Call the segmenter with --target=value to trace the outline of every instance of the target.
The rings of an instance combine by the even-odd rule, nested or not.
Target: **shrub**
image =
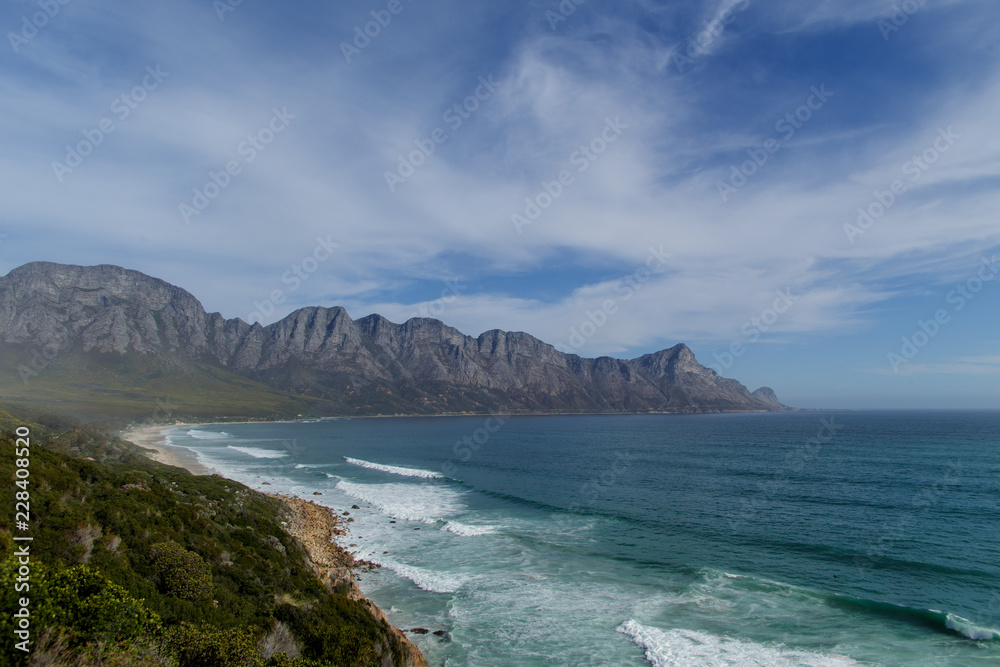
[[[366,614],[360,603],[337,596],[330,596],[319,601],[309,608],[299,608],[289,605],[283,605],[277,609],[276,617],[288,624],[302,645],[302,653],[304,657],[322,662],[351,667],[365,667],[381,663],[375,647],[384,639],[389,645],[390,652],[401,655],[401,646],[391,646],[392,639],[388,632],[384,634],[373,617]]]
[[[139,600],[101,574],[85,566],[78,566],[60,571],[36,561],[31,564],[30,582],[17,582],[19,562],[12,552],[0,565],[0,601],[4,610],[18,609],[17,600],[22,597],[30,599],[31,649],[58,655],[65,650],[74,650],[88,643],[125,646],[137,640],[143,641],[160,630],[160,619]],[[27,656],[13,649],[13,642],[9,642],[0,653],[0,663],[19,664],[26,662]],[[11,614],[4,614],[0,626],[4,636],[13,638],[15,625]],[[15,583],[28,583],[31,589],[16,591]],[[44,646],[46,636],[50,645]]]
[[[153,545],[149,550],[164,593],[177,598],[194,602],[205,600],[212,596],[212,576],[210,568],[198,554],[187,550],[175,542],[166,542]]]
[[[210,626],[197,626],[187,623],[183,623],[165,632],[166,648],[177,658],[179,667],[263,667],[264,660],[251,632],[241,629],[219,630]]]
[[[273,655],[265,664],[266,667],[329,667],[330,663],[325,663],[300,657],[290,658],[284,653]]]
[[[77,566],[61,572],[51,577],[46,588],[46,594],[39,606],[39,612],[42,617],[50,615],[58,626],[70,631],[80,641],[126,642],[157,632],[160,626],[160,618],[145,607],[143,601],[134,599],[124,588],[113,583],[101,574],[84,566]]]
[[[28,647],[33,649],[37,642],[38,634],[44,629],[53,625],[51,610],[41,611],[37,609],[37,601],[44,598],[46,591],[46,568],[40,563],[32,563],[29,581],[18,581],[20,564],[12,549],[0,565],[0,608],[4,612],[0,616],[0,633],[4,638],[4,642],[0,649],[0,664],[19,665],[27,663],[28,655],[16,649],[15,644],[24,640],[15,636],[15,630],[28,628],[20,628],[19,620],[13,615],[21,609],[19,602],[24,597],[30,601],[29,616],[31,642]]]

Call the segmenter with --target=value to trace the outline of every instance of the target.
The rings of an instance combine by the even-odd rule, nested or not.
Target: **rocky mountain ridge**
[[[128,368],[142,368],[145,375],[128,378],[138,384],[157,374],[214,376],[214,369],[239,376],[274,390],[323,402],[312,410],[335,414],[423,414],[496,411],[515,412],[697,412],[785,410],[772,391],[764,387],[751,394],[743,385],[700,365],[685,344],[630,360],[603,357],[590,359],[564,353],[526,333],[492,330],[473,338],[435,319],[415,318],[399,325],[375,314],[353,321],[343,308],[305,307],[266,327],[206,312],[199,301],[187,291],[142,273],[110,265],[84,267],[36,262],[15,269],[0,279],[0,350],[39,350],[52,359],[87,359],[90,365],[125,361]]]

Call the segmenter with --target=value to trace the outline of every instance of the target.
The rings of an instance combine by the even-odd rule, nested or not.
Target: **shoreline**
[[[156,462],[184,469],[194,475],[207,476],[215,473],[200,463],[195,455],[189,450],[169,444],[165,432],[177,428],[181,428],[199,425],[188,423],[179,423],[171,425],[151,425],[133,427],[120,432],[120,437],[148,451],[147,456]]]

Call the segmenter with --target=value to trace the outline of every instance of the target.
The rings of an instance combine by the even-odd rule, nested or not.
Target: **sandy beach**
[[[136,427],[123,432],[120,436],[138,446],[154,450],[148,457],[161,463],[183,468],[196,475],[209,475],[213,472],[199,463],[195,455],[187,449],[169,445],[163,432],[173,429],[192,425],[180,423],[182,424],[144,426]]]

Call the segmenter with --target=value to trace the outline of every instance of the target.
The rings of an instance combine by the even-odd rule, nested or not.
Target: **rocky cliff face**
[[[418,318],[397,325],[376,314],[354,321],[343,308],[304,308],[265,328],[205,311],[194,295],[163,281],[116,266],[81,267],[32,262],[0,279],[0,346],[33,345],[55,355],[95,353],[133,360],[154,361],[165,372],[182,373],[193,364],[221,367],[279,390],[329,401],[346,413],[377,414],[488,411],[648,412],[764,411],[785,409],[768,388],[751,394],[744,386],[700,365],[685,344],[632,360],[588,359],[566,354],[525,333],[493,330],[471,338],[437,320]]]
[[[195,296],[161,280],[115,266],[79,267],[38,262],[19,267],[0,280],[0,343],[33,345],[62,351],[74,346],[86,352],[151,355],[210,356],[222,361],[252,328],[239,320],[226,320],[218,314],[207,314]]]

